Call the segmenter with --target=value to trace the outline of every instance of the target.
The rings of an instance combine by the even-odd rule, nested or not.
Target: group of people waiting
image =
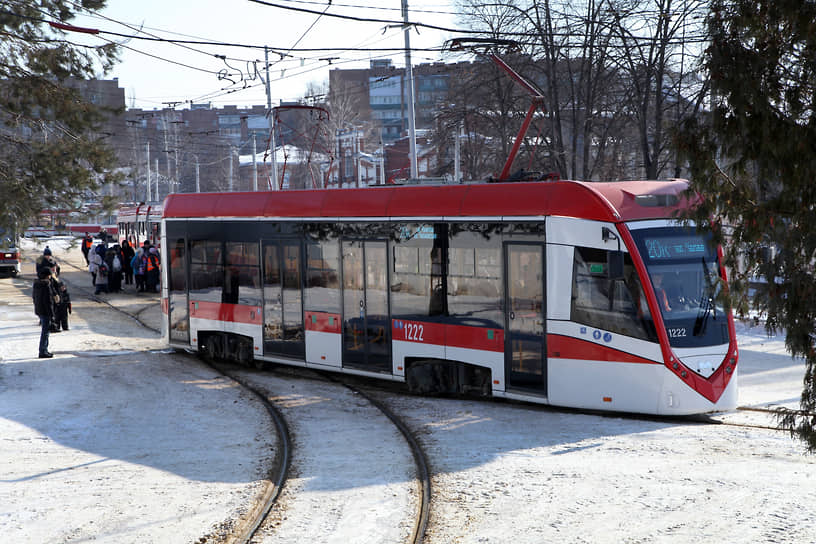
[[[107,235],[100,234],[101,241],[95,245],[91,236],[87,232],[82,242],[82,251],[92,277],[92,283],[95,287],[95,294],[123,292],[123,285],[131,285],[135,284],[137,292],[158,292],[160,281],[160,259],[157,248],[152,245],[149,241],[145,241],[141,247],[133,247],[128,240],[108,245]]]
[[[158,292],[160,283],[160,260],[157,248],[147,241],[140,247],[135,248],[125,239],[120,245],[116,243],[109,246],[108,235],[104,232],[100,232],[101,241],[95,244],[92,237],[86,232],[81,245],[82,252],[91,275],[96,294],[122,291],[123,280],[125,285],[135,284],[138,292]],[[39,346],[39,358],[50,358],[54,355],[48,350],[50,333],[69,330],[68,315],[72,313],[72,305],[66,284],[59,279],[60,267],[53,255],[50,248],[46,246],[42,255],[36,259],[36,270],[37,278],[33,285],[32,295],[36,315],[40,318],[41,330]]]
[[[59,278],[60,268],[49,247],[47,245],[42,254],[36,261],[36,267],[37,279],[34,283],[32,293],[35,311],[40,320],[41,332],[39,347],[39,358],[50,358],[54,355],[48,351],[50,332],[69,331],[68,316],[72,311],[71,299],[66,286]]]

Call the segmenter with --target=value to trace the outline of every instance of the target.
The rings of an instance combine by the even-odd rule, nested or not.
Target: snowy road
[[[12,542],[192,542],[214,531],[222,521],[237,518],[256,497],[274,445],[274,433],[263,409],[249,396],[191,358],[160,353],[157,335],[136,329],[133,321],[96,303],[75,304],[72,331],[53,337],[54,360],[35,360],[38,329],[27,295],[30,279],[0,281],[0,532]],[[599,416],[503,402],[481,402],[411,397],[380,391],[376,395],[405,416],[427,451],[433,474],[431,517],[425,543],[657,542],[816,543],[816,460],[804,454],[802,445],[781,432],[752,427]],[[399,542],[405,533],[403,509],[411,508],[412,470],[395,430],[381,422],[372,408],[343,389],[312,380],[252,373],[253,378],[270,383],[295,426],[296,441],[302,455],[295,478],[284,496],[274,525],[259,542]],[[767,339],[761,331],[740,328],[740,404],[747,406],[797,406],[804,366],[786,355],[781,338]],[[767,425],[774,423],[765,414],[736,412],[717,416],[721,421]],[[339,472],[364,454],[366,461],[344,475]],[[103,358],[106,349],[121,352]]]

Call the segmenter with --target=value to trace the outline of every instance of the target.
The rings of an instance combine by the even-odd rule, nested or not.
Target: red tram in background
[[[683,196],[687,181],[594,183],[570,181],[397,186],[354,189],[250,193],[170,194],[165,201],[162,234],[164,336],[169,346],[197,350],[204,355],[258,364],[269,362],[317,368],[405,382],[417,392],[470,392],[566,407],[670,415],[694,414],[735,408],[737,397],[737,349],[733,318],[718,297],[726,282],[719,249],[704,235],[673,217],[690,204]]]
[[[128,204],[120,207],[117,214],[117,226],[120,239],[127,239],[132,246],[137,247],[146,240],[154,244],[158,243],[160,236],[160,232],[163,204],[159,202],[152,203]]]

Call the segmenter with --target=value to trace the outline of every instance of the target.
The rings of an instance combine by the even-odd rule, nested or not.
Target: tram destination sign
[[[649,261],[660,260],[665,260],[686,259],[698,257],[702,257],[707,255],[707,246],[704,240],[696,237],[655,237],[653,238],[645,238],[644,242],[647,252],[647,257]]]

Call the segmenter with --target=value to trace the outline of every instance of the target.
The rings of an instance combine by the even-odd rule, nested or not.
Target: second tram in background
[[[155,245],[160,241],[160,229],[163,206],[159,201],[152,203],[130,204],[120,206],[117,215],[118,236],[120,240],[127,239],[132,246],[139,247],[143,242],[148,241]]]
[[[689,204],[682,196],[688,184],[678,181],[590,183],[569,181],[500,183],[252,193],[172,194],[165,200],[162,239],[164,336],[170,346],[197,350],[206,356],[258,363],[273,362],[402,381],[417,392],[470,392],[566,407],[675,415],[734,409],[737,398],[737,348],[732,314],[721,305],[719,294],[726,281],[718,250],[706,236],[672,218]]]

